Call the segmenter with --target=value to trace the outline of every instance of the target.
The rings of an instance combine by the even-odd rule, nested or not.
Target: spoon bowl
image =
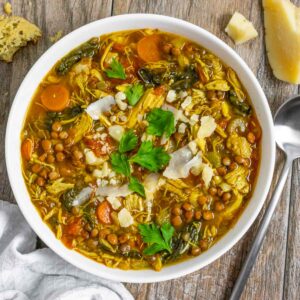
[[[300,157],[300,94],[291,98],[286,102],[280,106],[276,113],[274,118],[275,132],[275,137],[277,144],[285,153],[292,158]]]

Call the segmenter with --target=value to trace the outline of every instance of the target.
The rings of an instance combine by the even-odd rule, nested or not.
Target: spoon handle
[[[287,157],[285,162],[275,189],[272,197],[261,222],[255,238],[253,242],[250,250],[239,274],[232,291],[231,295],[229,299],[232,300],[239,300],[243,291],[245,285],[252,269],[266,233],[273,214],[277,204],[279,200],[287,178],[293,160]]]

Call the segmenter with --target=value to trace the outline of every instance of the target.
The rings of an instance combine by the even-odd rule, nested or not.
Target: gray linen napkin
[[[71,265],[56,255],[53,251],[48,248],[40,249],[36,250],[36,236],[27,223],[16,205],[5,202],[0,200],[0,300],[72,300],[76,299],[85,300],[132,300],[133,298],[127,289],[120,283],[114,282],[88,274]]]

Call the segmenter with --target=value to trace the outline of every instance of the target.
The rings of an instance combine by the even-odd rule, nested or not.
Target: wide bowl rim
[[[185,21],[171,17],[153,14],[128,14],[104,18],[87,24],[76,29],[65,36],[44,53],[31,68],[23,80],[15,96],[8,118],[5,140],[5,156],[9,180],[16,200],[26,220],[37,235],[56,253],[65,260],[77,267],[92,274],[108,279],[125,282],[144,283],[155,282],[173,279],[186,275],[200,269],[214,261],[224,254],[238,242],[254,222],[264,203],[271,183],[275,161],[275,145],[273,121],[268,102],[258,81],[248,66],[236,52],[216,36],[200,27]],[[246,220],[244,216],[247,208],[243,212],[238,221],[241,225],[236,224],[225,236],[230,236],[229,242],[224,241],[224,237],[206,252],[201,255],[202,259],[196,258],[170,266],[165,267],[160,273],[149,270],[127,270],[112,269],[93,261],[74,251],[68,249],[62,245],[61,241],[57,240],[46,224],[42,220],[30,199],[28,192],[26,198],[19,190],[21,184],[20,177],[20,170],[16,169],[16,161],[21,160],[17,156],[15,148],[20,146],[16,138],[15,125],[15,118],[18,114],[18,108],[24,100],[23,94],[26,94],[26,85],[38,72],[39,67],[54,55],[55,51],[61,49],[73,40],[97,27],[114,24],[116,29],[115,23],[128,25],[130,29],[151,27],[161,29],[162,26],[179,29],[190,34],[197,35],[213,45],[216,49],[209,51],[224,53],[240,68],[241,73],[249,80],[259,99],[255,105],[252,101],[254,107],[260,106],[263,119],[259,121],[264,122],[265,130],[263,139],[267,141],[265,146],[268,147],[268,161],[264,162],[267,166],[263,169],[264,175],[264,185],[261,185],[259,196],[255,196],[255,206],[250,208],[254,211]],[[21,121],[19,120],[18,126],[23,122],[26,112],[25,112]],[[132,25],[132,19],[137,24],[142,24],[140,26]],[[25,100],[28,108],[32,93],[30,99]],[[108,33],[119,30],[103,30]],[[152,26],[142,26],[144,24],[152,24]],[[222,247],[215,246],[222,242]],[[257,188],[258,178],[254,193]],[[163,30],[171,32],[173,30]],[[159,22],[160,26],[156,26]]]

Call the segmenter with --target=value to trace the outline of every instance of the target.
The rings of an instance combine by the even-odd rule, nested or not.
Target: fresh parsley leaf
[[[130,161],[134,162],[147,169],[153,172],[156,172],[163,168],[168,163],[170,159],[170,155],[167,153],[165,151],[162,147],[154,147],[151,141],[146,141],[141,144],[141,145],[138,151],[130,160]]]
[[[114,58],[113,58],[111,63],[110,66],[111,69],[104,70],[109,78],[125,79],[126,79],[126,76],[125,71],[121,63],[119,62]]]
[[[145,197],[145,191],[144,186],[140,183],[136,177],[130,177],[129,189],[137,193],[143,197]]]
[[[138,140],[137,136],[133,133],[133,130],[130,130],[123,134],[119,144],[119,151],[120,153],[124,153],[134,149],[137,146]]]
[[[128,100],[128,103],[133,106],[139,101],[144,92],[144,89],[142,84],[137,83],[127,88],[125,92],[126,96]]]
[[[153,110],[148,113],[147,118],[146,118],[149,123],[149,125],[147,128],[147,133],[153,135],[158,136],[162,136],[164,133],[167,138],[171,136],[175,131],[175,124],[174,115],[172,112],[164,110],[160,108],[154,108]]]
[[[130,167],[128,159],[126,155],[118,152],[114,152],[116,153],[112,153],[111,158],[111,162],[113,170],[117,173],[122,174],[128,177],[130,176]]]
[[[170,244],[171,240],[171,239],[175,231],[173,226],[169,223],[164,223],[160,228],[155,224],[139,224],[138,227],[140,233],[144,242],[150,245],[142,252],[147,255],[152,255],[163,250],[167,250],[170,254],[172,252]]]

